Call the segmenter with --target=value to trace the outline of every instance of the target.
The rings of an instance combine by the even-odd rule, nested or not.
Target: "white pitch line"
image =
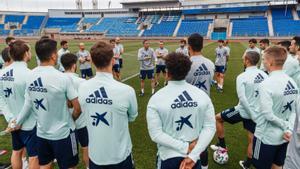
[[[135,74],[130,76],[126,78],[121,80],[121,82],[125,82],[139,75],[141,73],[137,73]]]

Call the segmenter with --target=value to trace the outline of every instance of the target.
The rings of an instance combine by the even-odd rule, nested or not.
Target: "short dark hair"
[[[46,35],[43,36],[42,35],[40,39],[50,39],[50,37]]]
[[[74,64],[76,65],[78,59],[76,55],[71,53],[67,53],[65,54],[64,54],[61,56],[61,60],[60,61],[65,70],[70,70]]]
[[[57,42],[54,40],[47,38],[43,39],[40,39],[40,40],[36,42],[35,47],[36,53],[41,62],[48,61],[50,61],[49,60],[53,53],[57,53]]]
[[[285,48],[286,48],[287,51],[289,51],[289,47],[291,46],[291,41],[285,40],[287,41],[281,41],[276,44],[279,45]]]
[[[274,58],[276,66],[283,66],[286,60],[287,56],[287,52],[285,48],[277,45],[276,46],[272,46],[267,48],[264,52],[264,55],[270,56],[270,57]]]
[[[107,43],[103,41],[100,41],[98,42],[92,46],[91,51],[90,50],[92,61],[97,68],[104,68],[108,66],[113,58],[114,53],[113,52],[113,47],[112,45]]]
[[[11,36],[8,36],[5,40],[6,44],[9,45],[9,43],[13,40],[15,40],[15,38]]]
[[[217,41],[220,43],[224,43],[224,40],[220,39]]]
[[[181,42],[179,43],[183,43],[186,44],[187,43],[185,39],[183,39],[179,41]]]
[[[176,81],[183,80],[184,80],[189,71],[190,71],[192,62],[191,62],[189,58],[183,54],[179,53],[171,52],[173,53],[171,53],[167,55],[165,60],[166,62],[166,66],[168,70],[168,72],[171,76],[172,80],[178,80]]]
[[[249,42],[250,43],[252,43],[257,44],[257,40],[253,38],[254,39],[250,39]]]
[[[149,41],[146,39],[144,41],[143,39],[143,44],[144,44]]]
[[[295,38],[294,36],[292,40],[295,40],[296,43],[295,43],[297,47],[298,45],[300,49],[300,36],[295,36]]]
[[[62,40],[60,43],[61,46],[63,46],[68,43],[66,40]]]
[[[258,53],[254,51],[250,51],[245,54],[245,58],[249,61],[251,65],[257,65],[260,59],[260,57],[259,53]]]
[[[110,39],[110,43],[115,42],[117,41],[114,39]]]
[[[190,36],[188,39],[188,43],[191,48],[193,51],[200,52],[202,50],[203,46],[203,38],[200,34],[196,33],[195,33],[191,35]]]
[[[11,60],[11,58],[9,54],[9,49],[10,51],[9,47],[7,47],[3,49],[1,53],[2,57],[2,58],[4,61],[5,62],[10,62]]]
[[[270,42],[269,39],[263,39],[259,41],[259,43],[268,44],[269,46]]]
[[[10,43],[9,48],[10,46],[9,54],[10,52],[10,57],[15,61],[23,61],[24,59],[24,57],[25,53],[29,51],[30,50],[29,46],[25,42],[21,40],[18,40],[12,43]]]

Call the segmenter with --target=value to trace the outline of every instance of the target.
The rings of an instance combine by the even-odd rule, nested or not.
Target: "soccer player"
[[[79,50],[76,55],[77,55],[80,65],[79,68],[80,66],[81,77],[84,78],[84,79],[93,77],[93,74],[91,64],[91,57],[89,51],[85,50],[85,45],[84,43],[80,43],[79,46]]]
[[[155,63],[154,63],[156,58],[154,50],[151,47],[150,49],[150,44],[148,40],[144,40],[143,43],[144,47],[139,49],[138,54],[138,60],[140,63],[140,73],[141,85],[141,89],[140,96],[144,96],[144,89],[146,76],[149,79],[151,79],[151,83],[152,93],[153,95],[155,92],[155,82],[154,73]]]
[[[27,77],[30,73],[30,71],[27,67],[27,62],[29,62],[31,58],[31,54],[29,46],[23,41],[18,40],[10,43],[9,46],[9,51],[10,57],[7,52],[3,52],[3,58],[6,59],[11,57],[13,61],[10,65],[5,67],[1,72],[0,83],[0,108],[3,112],[8,123],[11,124],[17,117],[24,103],[25,84],[26,84]],[[39,168],[37,154],[36,143],[37,139],[36,134],[36,121],[33,115],[27,117],[21,130],[16,131],[12,132],[12,141],[13,151],[11,159],[12,167],[17,169],[28,166],[26,159],[26,156],[24,160],[22,159],[24,150],[26,147],[29,158],[29,168]]]
[[[155,86],[158,86],[159,84],[159,80],[161,72],[162,73],[165,81],[164,80],[164,85],[168,85],[167,84],[166,69],[165,60],[164,60],[168,53],[168,48],[167,50],[164,46],[164,42],[162,41],[160,41],[159,44],[159,48],[157,48],[155,52],[156,54],[157,59],[156,70],[156,81]]]
[[[299,162],[300,156],[299,152],[300,142],[299,138],[300,132],[300,101],[298,98],[296,116],[295,126],[294,124],[293,134],[288,146],[286,158],[285,163],[283,168],[286,169],[298,169],[300,165],[300,160]]]
[[[37,66],[40,66],[40,62],[41,63],[38,56],[36,54],[36,58]],[[40,38],[41,39],[50,39],[50,37],[46,35],[45,35]]]
[[[188,49],[186,46],[187,42],[185,39],[181,39],[183,40],[180,40],[180,47],[176,49],[176,53],[181,53],[185,55],[185,56],[189,56]]]
[[[202,90],[210,96],[211,81],[213,80],[215,67],[212,61],[211,61],[203,56],[201,52],[203,47],[203,38],[200,34],[196,33],[191,35],[188,39],[188,47],[190,55],[190,59],[192,62],[191,69],[186,77],[186,81]],[[201,158],[201,168],[203,169],[207,169],[208,167],[208,152],[206,149],[203,153],[202,151],[200,158]]]
[[[261,56],[261,60],[260,69],[264,71],[266,71],[264,67],[263,60],[265,59],[263,58],[264,50],[266,50],[270,45],[270,41],[267,39],[263,39],[259,41],[260,48],[261,52],[260,54]]]
[[[299,63],[300,61],[300,37],[296,37],[298,36],[294,37],[293,38],[291,42],[291,46],[289,47],[290,51],[290,53],[294,58],[298,59]]]
[[[259,53],[252,51],[247,52],[243,59],[243,63],[246,69],[243,73],[238,76],[236,80],[236,87],[237,93],[239,100],[239,104],[232,108],[227,109],[216,115],[217,127],[217,133],[218,141],[217,145],[211,145],[212,150],[216,150],[222,148],[226,149],[227,147],[225,143],[225,138],[224,123],[227,122],[231,124],[235,124],[239,122],[243,122],[243,126],[248,132],[248,138],[247,161],[240,161],[241,167],[245,169],[250,168],[252,156],[252,144],[253,136],[255,129],[255,124],[254,120],[256,119],[258,112],[254,111],[257,105],[257,98],[259,94],[258,89],[259,85],[269,76],[265,72],[257,68],[257,64],[259,63],[260,57]]]
[[[96,67],[96,76],[80,85],[79,92],[79,100],[82,107],[82,111],[86,114],[89,137],[89,156],[90,162],[89,167],[92,169],[133,169],[132,149],[132,145],[129,130],[129,122],[133,122],[138,115],[137,108],[137,101],[134,89],[124,84],[113,79],[112,68],[114,64],[113,53],[113,48],[110,44],[100,41],[95,44],[91,49],[91,55],[93,63]]]
[[[212,61],[204,57],[201,52],[203,48],[203,38],[200,34],[196,33],[191,35],[188,39],[188,47],[190,55],[190,59],[192,62],[191,70],[189,72],[186,78],[186,81],[202,90],[210,96],[211,81],[213,80],[215,67]]]
[[[260,54],[261,54],[261,52],[259,48],[257,46],[256,48],[257,42],[257,40],[255,39],[250,39],[249,42],[249,46],[245,51],[244,55],[243,56],[248,52],[250,51],[254,51]]]
[[[80,143],[83,154],[83,160],[86,167],[88,168],[89,164],[88,151],[88,133],[86,125],[86,120],[83,113],[82,113],[76,121],[75,120],[76,132],[75,130],[77,137],[79,143]],[[77,73],[76,75],[77,63],[77,61],[78,59],[76,55],[69,53],[65,53],[67,54],[62,55],[61,59],[61,63],[65,71],[65,74],[70,77],[73,81],[73,83],[76,91],[77,90],[78,90],[81,83],[85,82],[85,80],[79,77]],[[73,111],[72,107],[71,109],[70,107],[69,112],[72,113]]]
[[[123,44],[120,43],[120,39],[118,36],[115,40],[116,44],[116,48],[120,51],[120,57],[119,61],[120,65],[120,69],[123,68],[123,60],[124,48]]]
[[[10,55],[9,52],[10,48],[8,47],[7,47],[3,49],[1,53],[2,58],[4,62],[3,65],[3,69],[11,64],[13,61],[9,55]]]
[[[292,135],[292,133],[296,115],[296,104],[299,93],[297,86],[293,79],[286,75],[282,70],[283,65],[287,57],[287,52],[284,48],[277,46],[272,46],[265,50],[264,55],[264,63],[266,70],[270,73],[269,78],[262,82],[258,90],[258,100],[257,109],[258,115],[255,121],[257,125],[255,130],[253,144],[253,155],[252,162],[255,167],[261,169],[265,169],[269,168],[276,169],[281,169],[284,163],[286,156],[287,147]]]
[[[29,110],[33,110],[37,120],[37,146],[39,163],[42,169],[48,169],[52,168],[52,162],[56,158],[59,168],[75,168],[78,163],[78,153],[76,136],[74,131],[75,129],[74,121],[80,116],[81,111],[76,90],[75,90],[71,79],[66,75],[54,68],[57,62],[57,41],[50,39],[42,39],[37,41],[35,47],[36,52],[41,62],[41,66],[34,69],[30,75],[26,77],[27,79],[25,94],[25,103],[16,121],[17,126],[21,126],[24,125],[24,121],[32,112]],[[73,107],[73,111],[72,115],[69,113],[67,103]]]
[[[151,138],[158,146],[158,157],[157,168],[162,169],[188,168],[192,169],[196,169],[201,167],[199,155],[203,152],[211,141],[214,135],[216,129],[214,115],[214,108],[210,99],[206,93],[185,81],[186,76],[190,70],[192,63],[188,57],[180,53],[170,53],[166,58],[166,64],[168,71],[169,84],[151,97],[147,107],[147,120],[148,130]]]
[[[229,56],[228,53],[227,49],[223,46],[224,42],[224,40],[218,40],[218,46],[215,50],[216,55],[215,66],[216,78],[217,84],[217,88],[218,92],[223,92],[224,78],[226,70],[227,60]]]
[[[113,47],[114,56],[113,57],[115,61],[113,67],[113,75],[115,79],[119,81],[121,80],[120,77],[120,57],[121,53],[120,48],[119,49],[116,45],[116,42],[113,38],[112,40],[111,38],[110,43]]]
[[[7,46],[5,47],[8,47],[10,43],[15,41],[15,38],[13,37],[7,37],[5,40]],[[1,54],[0,61],[0,68],[1,70],[4,66],[5,62]]]
[[[66,71],[64,69],[64,68],[61,63],[61,59],[62,55],[67,54],[65,53],[70,53],[70,51],[68,49],[68,42],[64,40],[62,42],[61,40],[60,46],[61,44],[61,48],[62,49],[58,50],[58,61],[57,66],[58,64],[58,70],[62,72]]]

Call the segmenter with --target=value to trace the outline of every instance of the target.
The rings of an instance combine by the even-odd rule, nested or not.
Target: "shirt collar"
[[[275,70],[277,71],[272,71],[269,75],[269,76],[273,76],[279,74],[283,74],[284,73],[283,70]]]
[[[71,72],[64,72],[67,74],[74,76],[79,77],[79,75],[75,73]]]
[[[96,76],[94,77],[100,78],[104,78],[113,79],[113,74],[112,73],[102,72],[96,72]]]
[[[177,81],[173,80],[175,81],[170,81],[169,80],[168,85],[182,85],[186,83],[186,81],[184,80]]]
[[[27,63],[23,61],[15,61],[11,64],[14,65],[19,66],[23,66],[27,67]]]
[[[255,66],[249,66],[251,67],[248,67],[247,66],[246,71],[249,70],[253,70],[258,68]]]
[[[190,59],[192,60],[203,57],[205,56],[201,55],[193,55],[195,56],[191,56]]]

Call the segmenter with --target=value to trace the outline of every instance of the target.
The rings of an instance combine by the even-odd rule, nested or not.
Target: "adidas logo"
[[[284,96],[294,94],[298,94],[298,91],[290,81],[288,81],[288,83],[286,87],[284,92]]]
[[[194,76],[209,75],[210,75],[210,71],[208,71],[208,69],[204,63],[202,64],[201,64],[194,74]]]
[[[104,88],[105,87],[102,87],[98,90],[97,90],[93,93],[88,96],[90,97],[86,99],[86,101],[87,103],[100,104],[112,105],[113,101],[112,103],[112,100],[108,99],[107,93],[106,92]]]
[[[29,91],[33,91],[38,92],[47,93],[47,89],[43,87],[42,81],[40,76],[39,78],[32,83],[31,83],[29,87]]]
[[[261,83],[264,79],[264,77],[259,73],[255,78],[254,83]]]
[[[171,106],[172,109],[180,108],[185,107],[183,108],[192,107],[196,107],[198,106],[197,102],[194,102],[193,100],[187,92],[188,91],[184,91],[181,95],[177,96],[179,97],[175,99],[173,104]]]
[[[4,74],[2,75],[1,80],[6,81],[14,81],[13,73],[13,69],[10,70]]]

